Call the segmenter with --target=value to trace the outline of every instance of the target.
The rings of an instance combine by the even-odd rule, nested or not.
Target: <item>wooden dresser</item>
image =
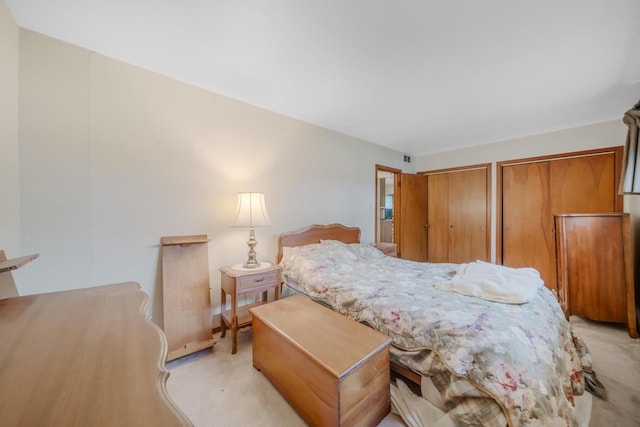
[[[166,392],[165,383],[169,373],[164,368],[167,347],[163,332],[150,321],[144,312],[149,300],[135,282],[91,288],[17,297],[0,300],[0,424],[11,426],[192,426],[191,422],[173,403]]]
[[[558,283],[558,298],[566,316],[577,315],[598,321],[621,323],[627,323],[630,337],[637,338],[636,312],[633,268],[631,259],[630,226],[629,213],[598,213],[596,214],[571,214],[555,215]]]

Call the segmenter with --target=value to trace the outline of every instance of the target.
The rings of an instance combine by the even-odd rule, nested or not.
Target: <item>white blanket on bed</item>
[[[451,280],[434,284],[437,288],[501,303],[520,304],[528,302],[536,295],[537,291],[543,284],[538,271],[532,268],[511,268],[480,261],[466,264],[461,264]]]

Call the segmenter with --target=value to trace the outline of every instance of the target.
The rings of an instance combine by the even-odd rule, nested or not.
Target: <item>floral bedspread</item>
[[[482,415],[465,413],[461,398],[489,400],[498,405],[510,426],[575,426],[573,396],[584,392],[584,383],[580,355],[575,346],[571,329],[552,293],[545,287],[540,288],[534,300],[522,305],[497,303],[436,289],[433,284],[448,279],[456,270],[456,264],[419,263],[385,256],[374,247],[356,244],[348,245],[335,241],[325,241],[320,244],[285,249],[282,263],[284,276],[297,282],[309,296],[323,302],[352,319],[368,324],[391,337],[393,346],[429,362],[414,364],[423,374],[448,384],[436,384],[447,406],[454,421],[463,424],[482,423]],[[477,407],[469,411],[484,411]]]

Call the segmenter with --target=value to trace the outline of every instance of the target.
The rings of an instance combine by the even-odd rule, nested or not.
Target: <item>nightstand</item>
[[[281,266],[276,264],[261,268],[251,269],[238,269],[233,266],[220,267],[221,277],[221,339],[225,336],[227,328],[231,329],[232,339],[232,355],[237,352],[237,330],[251,325],[252,319],[249,309],[267,303],[267,294],[270,289],[275,289],[275,299],[280,299],[280,280]],[[244,295],[253,295],[261,293],[261,301],[238,307],[238,297]],[[231,308],[227,311],[226,302],[227,296],[231,296]]]

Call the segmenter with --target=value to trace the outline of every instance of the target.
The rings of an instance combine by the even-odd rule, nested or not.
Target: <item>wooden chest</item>
[[[253,365],[265,375],[287,400],[310,425],[335,426],[375,426],[388,414],[390,407],[390,383],[389,352],[390,338],[376,331],[301,296],[294,296],[250,309],[253,319]]]

